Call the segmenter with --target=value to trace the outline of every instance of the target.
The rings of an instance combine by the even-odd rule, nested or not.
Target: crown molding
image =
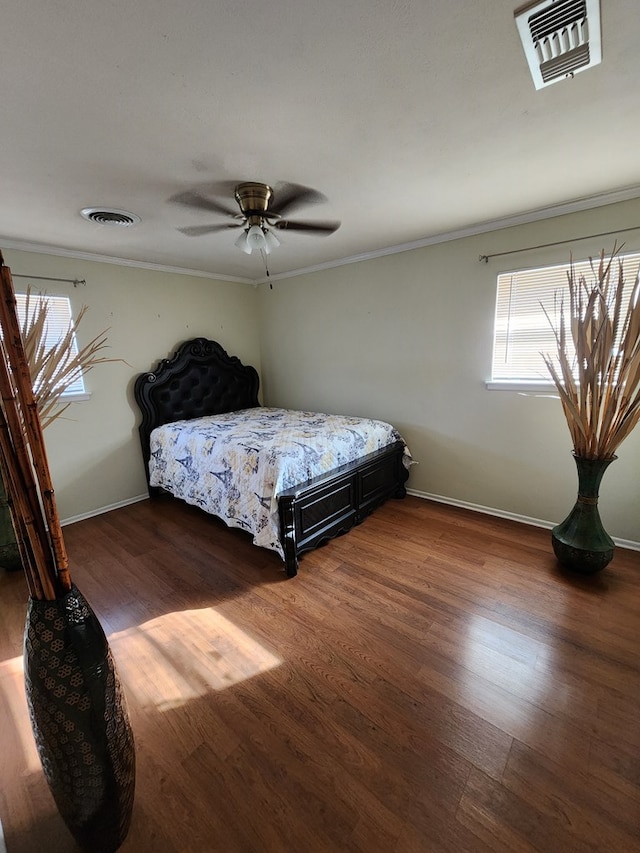
[[[256,286],[360,262],[409,251],[516,226],[592,209],[599,207],[640,198],[640,185],[629,187],[525,212],[520,214],[475,224],[464,228],[425,237],[415,241],[390,246],[286,272],[272,274],[268,277],[250,278],[231,276],[225,274],[140,261],[88,252],[71,250],[43,244],[0,238],[0,244],[3,248],[117,265],[166,273],[191,276]]]
[[[280,274],[271,274],[269,278],[256,279],[255,284],[263,284],[359,262],[413,250],[460,239],[500,230],[507,228],[592,209],[599,207],[640,198],[640,185],[571,201],[469,226],[465,228],[430,236],[411,242],[392,246]]]
[[[88,252],[67,249],[36,243],[6,239],[0,236],[0,243],[3,249],[6,249],[64,257],[100,263],[105,263],[166,273],[175,274],[253,285],[257,284],[254,279],[232,276],[194,269],[178,267],[111,256]]]

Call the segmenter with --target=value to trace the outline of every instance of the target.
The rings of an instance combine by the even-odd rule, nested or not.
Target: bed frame
[[[404,446],[401,441],[282,492],[278,497],[281,541],[285,556],[285,570],[288,577],[296,576],[299,556],[325,541],[349,530],[390,497],[404,498],[408,472],[402,461]],[[224,413],[258,406],[259,377],[256,370],[227,353],[217,342],[200,337],[183,342],[171,358],[161,360],[155,371],[138,375],[134,388],[134,396],[143,416],[139,430],[146,475],[149,484],[150,434],[154,428],[174,421]],[[149,486],[150,497],[156,497],[163,490]]]

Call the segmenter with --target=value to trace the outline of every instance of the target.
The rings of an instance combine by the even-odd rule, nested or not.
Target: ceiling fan
[[[234,197],[240,210],[236,211],[228,206],[194,191],[187,191],[174,196],[168,200],[192,208],[221,214],[233,218],[233,222],[184,227],[177,229],[188,236],[199,236],[236,228],[244,229],[234,244],[248,255],[255,250],[268,254],[281,243],[275,232],[285,230],[302,232],[326,237],[337,230],[341,223],[337,221],[304,221],[285,219],[285,215],[306,204],[315,204],[326,201],[326,197],[314,189],[291,183],[279,183],[275,191],[267,184],[256,182],[239,182],[233,188]]]

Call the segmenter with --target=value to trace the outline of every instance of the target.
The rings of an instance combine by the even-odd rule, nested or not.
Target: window
[[[66,296],[51,296],[47,293],[45,297],[48,305],[46,333],[44,337],[45,345],[52,346],[58,343],[67,333],[73,322],[70,299]],[[79,374],[64,392],[63,398],[72,397],[77,400],[88,396],[85,388],[83,376]],[[16,293],[16,306],[19,321],[22,327],[25,318],[27,295]],[[40,297],[32,292],[30,296],[29,314],[33,314],[35,304]],[[78,356],[78,348],[75,334],[73,334],[71,345],[71,357]]]
[[[543,306],[554,323],[562,300],[568,306],[569,293],[567,281],[568,264],[502,273],[497,276],[497,294],[492,371],[492,379],[486,384],[490,388],[525,390],[552,384],[541,353],[553,354],[556,350],[555,337]],[[640,263],[640,254],[629,254],[619,257],[623,264],[626,285],[624,299],[629,300]],[[590,260],[573,262],[576,275],[583,275],[589,283],[593,277]],[[612,275],[618,272],[616,265],[612,270]]]

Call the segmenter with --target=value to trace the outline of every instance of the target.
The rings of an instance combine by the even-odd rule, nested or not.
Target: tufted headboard
[[[243,365],[237,357],[230,356],[217,342],[200,337],[182,343],[171,358],[161,360],[155,371],[138,375],[134,387],[134,396],[143,416],[139,429],[147,480],[149,476],[148,467],[150,447],[150,433],[158,426],[178,420],[189,419],[258,406],[259,377],[254,367]]]

